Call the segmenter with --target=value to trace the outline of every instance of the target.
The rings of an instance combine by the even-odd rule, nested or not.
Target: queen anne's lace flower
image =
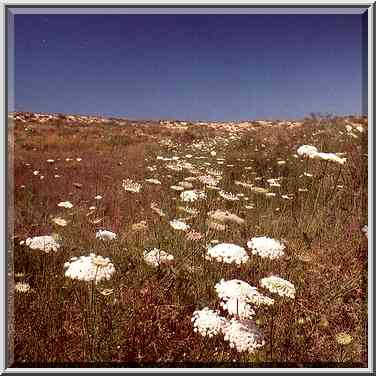
[[[258,292],[256,287],[254,287],[243,281],[239,280],[232,280],[226,281],[222,279],[220,282],[215,285],[218,296],[222,301],[220,305],[232,315],[236,315],[242,318],[247,318],[252,317],[255,313],[251,305],[252,304],[257,306],[264,305],[270,305],[274,303],[274,300],[265,296]]]
[[[73,207],[73,204],[68,201],[64,201],[66,202],[61,202],[58,204],[57,205],[57,206],[67,208],[69,209]]]
[[[222,243],[208,249],[206,257],[209,260],[214,259],[219,262],[228,263],[234,263],[238,265],[245,263],[250,259],[245,250],[245,249],[237,245],[228,243]]]
[[[114,265],[112,263],[109,258],[105,258],[102,256],[96,256],[93,252],[88,256],[74,257],[70,259],[70,261],[65,263],[64,266],[66,268],[65,275],[67,277],[78,280],[87,282],[94,281],[97,283],[101,282],[103,280],[109,280],[115,271]]]
[[[212,186],[216,186],[219,182],[219,181],[218,177],[214,177],[210,175],[206,175],[208,176],[199,176],[198,179],[201,183]]]
[[[116,239],[117,236],[116,233],[110,232],[112,231],[104,230],[98,230],[96,234],[96,238],[100,239],[101,240],[112,240]]]
[[[122,184],[123,190],[131,192],[136,193],[140,192],[142,186],[138,183],[133,181],[130,179],[123,179]]]
[[[171,228],[172,227],[176,230],[180,230],[185,231],[189,229],[190,227],[189,225],[184,222],[177,219],[174,219],[170,221]]]
[[[193,323],[194,328],[194,332],[198,332],[203,336],[207,336],[210,338],[220,333],[223,327],[227,320],[221,316],[220,316],[218,311],[214,311],[206,307],[204,309],[200,310],[194,312],[191,320]]]
[[[221,190],[218,192],[220,196],[226,200],[232,201],[236,201],[240,199],[234,194],[230,192],[226,192],[222,190]]]
[[[252,320],[237,320],[233,318],[228,322],[223,325],[222,331],[224,335],[224,339],[230,343],[230,347],[235,349],[239,352],[246,351],[252,353],[266,344],[263,337]]]
[[[152,184],[161,185],[161,182],[157,179],[151,178],[149,179],[145,179],[145,181]]]
[[[169,254],[164,251],[160,251],[159,249],[155,248],[154,249],[148,252],[149,251],[144,251],[144,259],[146,263],[152,266],[157,267],[162,264],[165,263],[172,261],[174,259],[173,255]]]
[[[264,258],[267,257],[271,259],[275,259],[280,257],[284,255],[283,249],[284,251],[285,247],[283,244],[276,240],[272,239],[268,237],[255,237],[247,242],[247,246],[252,250],[252,254],[260,256]]]
[[[301,156],[310,156],[314,154],[318,153],[318,149],[314,146],[310,145],[301,145],[297,150],[297,154]]]
[[[31,238],[27,238],[25,243],[29,248],[33,249],[37,249],[46,252],[44,253],[48,253],[51,251],[57,252],[58,248],[60,248],[60,244],[56,241],[54,237],[49,235],[44,235],[46,236],[38,236]]]
[[[325,153],[322,152],[318,153],[310,155],[310,158],[320,159],[330,161],[341,164],[343,165],[346,161],[346,158],[341,158],[337,155],[334,153]]]
[[[56,224],[60,226],[64,226],[63,227],[67,225],[68,223],[69,222],[64,219],[59,217],[55,217],[57,218],[53,218],[52,221]]]
[[[205,192],[196,190],[189,190],[182,192],[180,195],[181,200],[185,202],[192,202],[201,199],[205,199],[206,197],[206,196]]]
[[[22,293],[26,293],[30,291],[30,285],[27,283],[21,282],[17,282],[15,285],[15,290],[18,292]]]
[[[286,296],[291,298],[295,298],[295,289],[294,285],[290,282],[282,278],[275,276],[269,276],[271,277],[267,277],[260,280],[260,285],[268,290],[273,293],[276,293],[281,296]]]

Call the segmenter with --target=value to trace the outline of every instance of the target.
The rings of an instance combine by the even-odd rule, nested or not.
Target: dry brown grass
[[[103,285],[115,290],[109,297],[98,294],[99,321],[95,353],[99,365],[148,366],[238,366],[247,362],[246,366],[344,366],[367,367],[367,240],[359,229],[367,222],[367,132],[356,139],[337,133],[344,128],[342,119],[307,119],[301,127],[257,127],[210,158],[214,166],[217,157],[225,157],[224,176],[221,186],[224,190],[242,192],[250,197],[256,208],[248,211],[241,202],[222,202],[215,191],[208,191],[208,199],[194,206],[201,212],[188,223],[206,236],[196,244],[175,233],[167,221],[181,215],[169,186],[183,180],[186,174],[160,168],[158,176],[163,180],[163,185],[147,185],[144,180],[155,175],[146,168],[157,163],[156,155],[172,155],[158,142],[168,138],[180,145],[175,152],[181,156],[188,154],[187,148],[199,140],[211,140],[217,134],[229,137],[228,133],[203,126],[189,125],[187,130],[175,130],[152,122],[114,126],[101,124],[88,126],[56,124],[16,124],[14,131],[14,196],[14,230],[13,239],[14,273],[25,272],[25,277],[14,279],[28,281],[33,291],[28,294],[15,294],[15,336],[14,357],[16,366],[54,365],[62,363],[81,364],[90,360],[82,318],[82,305],[86,292],[84,284],[67,281],[62,266],[70,257],[87,254],[90,249],[112,258],[117,271],[113,279]],[[271,326],[269,310],[259,312],[259,324],[267,338],[266,347],[254,356],[240,356],[219,338],[208,340],[192,332],[191,318],[193,311],[204,306],[219,308],[213,286],[221,278],[239,278],[254,284],[269,273],[277,273],[292,281],[297,289],[296,300],[280,302],[274,309],[273,340],[269,337]],[[284,240],[287,245],[287,257],[281,261],[267,262],[253,257],[250,265],[239,268],[208,263],[196,255],[204,255],[207,242],[213,239],[245,246],[247,240],[258,234]],[[299,145],[312,143],[324,151],[347,152],[347,162],[343,167],[319,161],[302,162],[292,157]],[[234,185],[234,180],[251,181],[257,176],[264,178],[254,184],[267,188],[266,178],[283,176],[281,191],[296,194],[292,201],[264,196]],[[26,237],[59,232],[64,244],[56,254],[43,255],[18,244]],[[173,251],[176,260],[171,267],[155,271],[142,261],[142,251],[155,247]],[[207,213],[216,209],[229,210],[245,220],[245,224],[229,224],[224,233],[207,229]],[[94,234],[100,227],[116,232],[120,238],[110,245],[96,240]],[[125,193],[120,184],[123,178],[130,178],[144,185],[141,195]],[[335,335],[342,331],[352,334],[353,342],[343,350],[335,341]],[[168,220],[157,216],[149,207],[155,200],[167,214]],[[70,221],[68,227],[59,227],[50,220],[59,214]],[[66,199],[75,204],[71,211],[58,208],[57,203]],[[136,232],[131,225],[144,220],[147,228]],[[300,177],[305,170],[311,172],[315,178]],[[307,194],[297,191],[302,185],[310,188]],[[88,216],[88,207],[97,206],[96,212]],[[276,160],[288,160],[287,165],[277,165]],[[253,165],[254,175],[243,167]],[[104,197],[100,201],[93,199],[97,194]],[[34,170],[40,170],[39,176],[32,175]],[[56,161],[51,164],[46,162],[50,157]],[[235,169],[225,165],[234,163]],[[74,183],[83,184],[80,189]]]

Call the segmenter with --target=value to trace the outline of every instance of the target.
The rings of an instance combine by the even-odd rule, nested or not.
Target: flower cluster
[[[123,190],[131,192],[136,193],[140,192],[142,185],[136,182],[134,182],[130,179],[123,179],[122,184]]]
[[[57,204],[58,207],[62,207],[67,208],[69,209],[73,207],[73,204],[68,201],[63,201],[65,202],[59,202],[61,203]]]
[[[284,255],[283,249],[284,251],[285,247],[283,244],[276,240],[272,239],[268,237],[255,237],[247,242],[247,246],[252,250],[252,254],[261,256],[263,258],[267,257],[273,260],[280,257]]]
[[[60,247],[60,245],[55,239],[53,236],[46,235],[44,236],[38,236],[31,238],[27,238],[25,243],[29,248],[44,251],[45,253],[49,253],[51,251],[57,252],[57,251]]]
[[[177,219],[174,219],[170,221],[170,225],[176,230],[186,231],[187,230],[191,227],[190,226],[184,222]]]
[[[289,297],[293,299],[295,298],[295,289],[294,285],[290,282],[284,279],[277,276],[269,276],[271,277],[267,277],[260,280],[260,285],[268,290],[273,293],[276,293],[281,296],[285,296]]]
[[[247,351],[252,353],[266,344],[261,334],[255,325],[253,321],[249,320],[237,320],[233,318],[228,322],[225,323],[222,330],[224,335],[224,339],[229,342],[231,348],[235,348],[239,352]]]
[[[236,201],[240,199],[234,194],[230,192],[226,192],[222,190],[221,190],[218,192],[220,196],[226,200],[232,201]]]
[[[218,296],[221,300],[221,306],[232,315],[236,315],[243,319],[251,317],[255,314],[251,304],[258,306],[263,305],[270,305],[274,303],[274,300],[265,296],[258,292],[256,287],[254,287],[243,281],[234,279],[234,280],[225,281],[223,278],[220,282],[215,285],[215,288]]]
[[[182,192],[180,195],[181,200],[185,202],[192,202],[201,199],[205,199],[206,197],[206,196],[205,192],[196,190],[189,190]]]
[[[318,151],[318,150],[315,146],[309,145],[301,145],[297,150],[297,154],[301,156],[306,156],[310,157],[312,155],[317,153]]]
[[[204,309],[195,311],[191,320],[193,322],[194,332],[198,332],[203,336],[207,336],[210,338],[220,333],[223,327],[226,322],[226,319],[219,315],[219,311],[214,311],[206,307]]]
[[[99,255],[97,257],[94,253],[90,253],[90,256],[72,257],[69,262],[67,262],[63,265],[66,269],[65,276],[70,278],[74,280],[78,280],[87,282],[94,281],[95,283],[99,283],[103,280],[109,280],[115,271],[114,266],[109,258],[105,258]]]
[[[96,238],[100,239],[101,240],[112,240],[116,239],[117,236],[116,233],[106,230],[98,230],[96,234]]]
[[[146,263],[152,266],[157,267],[164,263],[166,263],[173,260],[174,259],[173,255],[171,255],[167,253],[156,248],[154,248],[154,249],[148,252],[149,251],[144,251],[144,259]]]
[[[215,259],[216,261],[231,264],[229,263],[234,263],[238,265],[245,263],[250,259],[244,248],[234,244],[226,243],[222,243],[208,249],[206,257],[207,260]]]
[[[303,156],[307,156],[310,158],[327,160],[328,161],[332,161],[340,164],[344,164],[346,162],[346,158],[341,158],[337,155],[334,153],[329,153],[319,152],[317,148],[313,146],[309,145],[301,145],[297,150],[298,155]]]

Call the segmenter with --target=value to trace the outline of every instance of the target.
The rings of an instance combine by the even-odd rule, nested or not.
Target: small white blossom
[[[248,351],[246,352],[254,353],[258,349],[264,346],[265,342],[261,334],[252,320],[237,320],[233,318],[228,322],[224,324],[222,331],[224,335],[224,340],[229,342],[231,348],[235,348],[239,352]]]
[[[182,192],[180,195],[181,200],[185,202],[192,202],[201,199],[205,199],[206,197],[206,196],[205,192],[196,190],[189,190]]]
[[[191,321],[192,321],[194,328],[194,332],[197,332],[203,336],[207,336],[210,338],[220,333],[223,327],[227,320],[219,315],[219,312],[212,310],[207,307],[203,308],[205,309],[195,311],[193,314]]]
[[[263,258],[267,257],[273,260],[280,257],[284,255],[283,249],[284,251],[285,247],[283,244],[276,240],[268,237],[255,237],[247,242],[247,246],[252,250],[252,254],[261,256]]]
[[[155,248],[154,249],[148,252],[149,251],[144,251],[144,259],[146,263],[152,266],[157,267],[162,264],[165,263],[172,261],[174,259],[173,255],[169,254],[164,251],[160,251],[159,249]]]
[[[61,203],[57,204],[58,207],[62,207],[67,208],[69,209],[73,207],[73,204],[68,201],[63,201],[65,202],[59,202]]]
[[[185,231],[189,229],[190,227],[189,225],[184,222],[177,219],[174,219],[170,221],[171,228],[172,227],[176,230],[180,230]]]
[[[275,276],[269,276],[271,277],[267,277],[260,280],[260,285],[268,290],[273,293],[276,293],[281,296],[286,296],[291,298],[295,298],[295,289],[294,285],[290,282],[282,278]]]
[[[238,265],[245,263],[250,259],[245,250],[245,249],[237,245],[233,244],[226,243],[222,243],[208,249],[206,259],[210,260],[213,259],[219,262],[228,263],[234,263]]]
[[[96,256],[93,252],[88,256],[74,257],[64,264],[64,269],[66,267],[65,276],[69,278],[87,282],[94,281],[97,283],[101,282],[103,280],[109,280],[115,271],[114,266],[109,258],[105,258],[102,256]]]
[[[301,145],[297,150],[297,154],[301,156],[310,156],[314,154],[318,153],[318,149],[314,146],[310,145]]]
[[[136,182],[134,182],[130,179],[123,179],[122,184],[123,190],[131,192],[136,193],[140,192],[142,185]]]
[[[60,244],[57,242],[53,236],[46,235],[44,236],[38,236],[31,238],[27,238],[25,243],[29,248],[44,251],[45,253],[49,253],[51,251],[57,252],[58,248],[60,248]]]
[[[96,234],[96,238],[100,239],[101,240],[112,240],[116,239],[117,236],[116,233],[110,232],[112,231],[104,230],[98,230]]]

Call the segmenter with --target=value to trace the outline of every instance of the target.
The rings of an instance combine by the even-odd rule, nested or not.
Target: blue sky
[[[362,16],[358,15],[98,15],[44,15],[15,15],[15,110],[20,111],[51,112],[104,115],[137,119],[236,120],[255,119],[298,119],[315,112],[338,114],[360,114],[362,110],[362,58]]]

